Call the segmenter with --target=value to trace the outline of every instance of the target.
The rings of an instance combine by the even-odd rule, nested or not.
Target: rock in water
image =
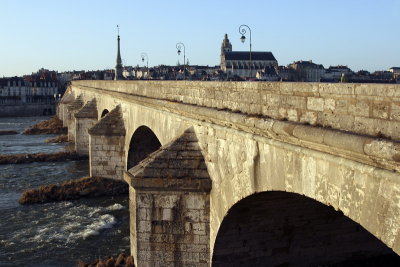
[[[77,153],[73,152],[57,152],[55,153],[46,153],[24,154],[2,155],[0,155],[0,164],[17,164],[22,163],[43,162],[53,162],[71,160],[83,160],[89,158],[86,156],[78,155]]]
[[[82,197],[114,196],[124,194],[128,194],[129,190],[127,183],[123,181],[106,178],[96,177],[85,177],[79,179],[68,181],[60,185],[50,185],[42,186],[36,189],[32,189],[24,191],[21,198],[19,199],[19,203],[23,205],[28,204],[42,203],[78,199]]]
[[[42,121],[32,126],[24,131],[23,134],[31,135],[40,134],[67,134],[67,128],[63,127],[63,123],[57,116],[53,116],[48,120]]]

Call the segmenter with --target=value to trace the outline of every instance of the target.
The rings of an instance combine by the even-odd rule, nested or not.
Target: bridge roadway
[[[261,266],[282,264],[300,266],[327,264],[391,254],[400,254],[400,85],[257,82],[141,81],[73,81],[58,107],[58,114],[68,128],[69,141],[74,143],[78,153],[90,155],[90,175],[126,180],[130,189],[130,229],[131,251],[139,266]]]

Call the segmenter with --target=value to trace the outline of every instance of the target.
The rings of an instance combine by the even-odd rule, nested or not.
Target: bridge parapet
[[[374,136],[400,140],[400,85],[390,84],[354,84],[332,83],[293,83],[271,82],[238,82],[160,81],[74,81],[71,85],[86,88],[94,88],[106,91],[111,91],[157,99],[161,99],[195,105],[266,117],[281,120],[286,120]]]

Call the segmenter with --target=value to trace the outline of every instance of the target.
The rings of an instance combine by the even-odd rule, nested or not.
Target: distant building
[[[263,81],[279,81],[280,79],[280,77],[278,75],[274,66],[270,66],[266,67],[262,70],[257,72],[256,77],[258,80]]]
[[[305,61],[301,60],[293,63],[288,66],[293,69],[297,72],[298,77],[298,81],[305,82],[320,82],[322,76],[324,75],[325,71],[324,67],[320,64],[316,64],[311,61]]]
[[[257,73],[262,71],[269,67],[277,67],[278,63],[277,61],[271,52],[251,52],[251,65],[250,62],[250,52],[246,52],[240,51],[236,52],[232,51],[232,46],[226,33],[221,46],[221,60],[220,67],[222,71],[226,74],[228,78],[234,76],[238,76],[244,78],[248,77],[252,78],[256,77]]]
[[[332,82],[336,82],[341,81],[341,80],[343,76],[348,77],[352,76],[354,73],[351,69],[346,66],[340,65],[336,66],[331,66],[327,69],[325,71],[324,76],[323,74],[322,79],[323,81]]]
[[[4,78],[0,79],[0,117],[11,116],[26,116],[49,115],[54,114],[55,110],[55,100],[59,98],[58,91],[58,82],[55,80],[36,75],[28,75],[23,77],[25,78],[20,77]]]
[[[296,70],[290,67],[284,66],[278,66],[277,73],[281,81],[296,81],[298,80],[298,76]]]
[[[130,80],[134,78],[135,76],[135,72],[133,67],[131,66],[124,66],[123,68],[123,72],[122,74],[124,78]]]
[[[389,72],[393,73],[393,78],[396,79],[400,79],[400,67],[393,67],[389,69]]]
[[[58,87],[56,81],[45,81],[37,80],[27,81],[20,77],[15,77],[11,78],[4,78],[0,79],[0,97],[17,97],[23,102],[32,102],[34,97],[45,97],[50,96],[53,98],[55,97],[53,96],[58,94]]]

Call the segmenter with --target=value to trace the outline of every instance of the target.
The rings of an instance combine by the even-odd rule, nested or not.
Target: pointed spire
[[[231,52],[232,50],[232,46],[228,38],[228,36],[226,33],[224,36],[224,39],[221,46],[221,55],[224,55],[226,51],[227,52]]]
[[[119,25],[117,25],[118,32],[118,36],[117,41],[118,41],[117,54],[116,64],[115,71],[115,80],[119,80],[123,79],[122,72],[122,61],[120,53],[120,40],[119,29]]]

